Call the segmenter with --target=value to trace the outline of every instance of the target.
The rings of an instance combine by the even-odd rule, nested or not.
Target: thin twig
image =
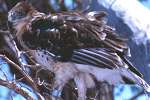
[[[15,63],[8,58],[4,55],[0,55],[1,58],[5,59],[8,63],[12,65],[23,74],[28,81],[30,84],[31,82],[31,84],[35,89],[37,88],[33,85],[35,85],[34,82],[30,76],[29,76],[24,72],[23,71],[20,67],[20,66]]]
[[[38,90],[37,85],[27,73],[22,69],[24,66],[20,60],[21,55],[22,51],[21,53],[17,46],[15,40],[14,42],[13,36],[9,33],[11,32],[7,31],[0,30],[1,33],[3,33],[4,38],[9,47],[10,47],[15,54],[16,58],[17,57],[19,64],[19,65],[15,63],[8,58],[4,55],[1,55],[0,53],[0,57],[1,57],[6,60],[9,64],[13,65],[18,71],[19,69],[19,72],[23,75],[26,80],[31,86],[34,90],[38,96],[39,100],[43,100],[43,96],[39,93],[39,88]]]
[[[10,89],[14,90],[16,93],[20,94],[28,100],[34,100],[28,93],[19,87],[17,86],[15,82],[7,81],[0,79],[0,85],[7,87]]]
[[[0,55],[0,57],[1,57],[6,60],[9,64],[13,65],[18,71],[19,69],[19,71],[23,76],[24,74],[24,77],[27,81],[33,88],[37,93],[39,92],[39,91],[36,84],[35,83],[30,76],[23,71],[20,67],[20,66],[15,63],[8,58],[4,55]],[[41,96],[39,96],[39,93],[38,95],[39,99],[42,100]]]

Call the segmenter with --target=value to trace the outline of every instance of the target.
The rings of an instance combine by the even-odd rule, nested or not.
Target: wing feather
[[[108,52],[107,50],[103,49],[89,48],[91,49],[87,48],[89,49],[82,49],[74,50],[72,56],[72,61],[76,61],[76,63],[89,64],[91,64],[92,61],[93,65],[94,65],[105,68],[111,68],[109,69],[123,67],[124,65],[124,64],[120,58],[114,53],[112,52]],[[78,62],[78,60],[79,59],[82,61]],[[86,57],[86,61],[85,63],[85,59]]]

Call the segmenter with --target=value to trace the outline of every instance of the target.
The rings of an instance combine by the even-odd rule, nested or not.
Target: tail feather
[[[131,80],[136,84],[140,85],[141,86],[148,92],[150,92],[150,87],[146,81],[145,81],[140,77],[129,70],[125,69],[121,69],[120,71],[122,76],[123,76]]]
[[[84,64],[96,66],[103,68],[111,68],[109,69],[123,67],[124,65],[124,64],[116,53],[110,51],[106,49],[107,50],[100,48],[102,49],[98,48],[100,49],[96,48],[97,49],[93,48],[89,48],[91,49],[78,49],[73,51],[73,55],[72,56],[71,61],[74,62],[81,64]]]
[[[122,60],[129,66],[129,69],[140,77],[143,77],[143,75],[139,72],[137,68],[132,65],[132,64],[126,57],[122,56],[121,55]]]

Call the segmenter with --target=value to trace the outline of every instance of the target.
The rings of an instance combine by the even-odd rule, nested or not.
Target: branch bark
[[[4,55],[0,55],[1,58],[5,59],[8,63],[12,65],[17,69],[19,70],[19,71],[24,77],[28,83],[29,83],[36,93],[39,99],[39,100],[43,100],[43,97],[40,95],[39,90],[37,87],[37,85],[28,74],[23,71],[20,66],[15,63],[8,58]]]
[[[4,86],[15,91],[16,93],[20,94],[28,100],[34,100],[34,98],[29,95],[26,91],[17,86],[18,85],[14,82],[7,81],[0,79],[0,85]]]

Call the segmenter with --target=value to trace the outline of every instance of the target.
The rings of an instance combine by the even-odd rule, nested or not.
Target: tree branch
[[[4,86],[15,91],[16,93],[20,94],[28,100],[34,100],[34,98],[32,97],[25,91],[19,87],[17,85],[15,82],[7,81],[0,79],[0,85]]]
[[[7,62],[13,66],[18,70],[19,70],[19,71],[24,77],[29,84],[30,84],[37,94],[39,98],[39,100],[42,100],[43,98],[39,93],[39,89],[37,88],[37,84],[33,81],[31,77],[22,70],[19,65],[18,65],[12,61],[4,55],[0,55],[0,57],[6,60],[6,62]]]

